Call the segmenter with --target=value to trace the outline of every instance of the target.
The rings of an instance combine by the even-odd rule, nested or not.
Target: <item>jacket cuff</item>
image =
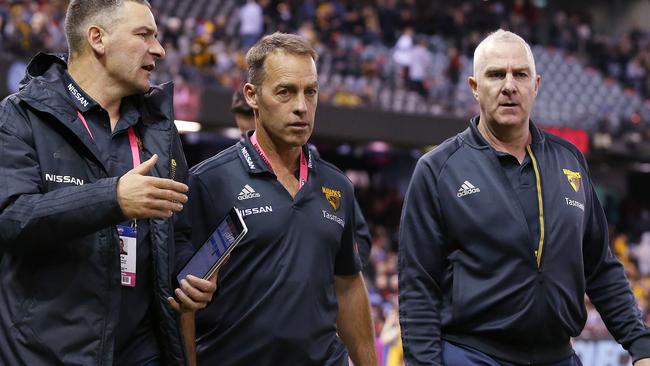
[[[644,358],[650,358],[650,335],[646,335],[635,340],[630,346],[628,351],[632,357],[633,362],[637,361]]]
[[[108,203],[109,207],[109,214],[111,221],[117,223],[126,221],[128,219],[123,212],[118,202],[117,193],[117,187],[118,181],[120,177],[105,178],[105,183],[107,191],[107,197],[111,197]]]

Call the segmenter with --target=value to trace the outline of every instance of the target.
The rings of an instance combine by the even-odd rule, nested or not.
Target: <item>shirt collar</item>
[[[67,70],[64,70],[62,79],[64,84],[64,87],[70,100],[72,101],[78,111],[84,113],[95,107],[100,105],[96,101],[85,92],[83,90],[74,80],[68,72]]]
[[[135,100],[131,97],[123,98],[120,107],[120,118],[114,132],[125,130],[135,125],[139,122],[141,114],[139,110],[136,106]]]
[[[479,116],[475,116],[470,120],[470,124],[469,128],[466,133],[463,134],[466,139],[470,143],[475,146],[484,148],[491,147],[480,132],[478,128]],[[534,145],[543,143],[545,139],[543,134],[532,120],[529,120],[529,129],[531,133],[531,144]]]
[[[238,154],[243,165],[248,172],[252,173],[269,172],[271,171],[262,158],[256,149],[255,149],[250,140],[250,136],[253,134],[254,130],[252,130],[247,132],[237,144],[238,150]],[[308,169],[315,171],[314,156],[306,144],[302,146],[303,152],[307,159]]]

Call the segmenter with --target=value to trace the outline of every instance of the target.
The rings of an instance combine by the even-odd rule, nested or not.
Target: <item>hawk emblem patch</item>
[[[579,172],[575,172],[568,169],[563,169],[563,171],[573,189],[577,192],[580,190],[581,180],[581,175]]]
[[[322,191],[325,196],[325,197],[330,204],[336,212],[339,209],[340,205],[340,201],[342,196],[340,191],[336,190],[323,186],[322,187]]]

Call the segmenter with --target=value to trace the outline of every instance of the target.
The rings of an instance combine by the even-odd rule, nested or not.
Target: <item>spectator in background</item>
[[[257,41],[264,31],[264,20],[262,7],[254,0],[246,0],[246,3],[239,9],[239,17],[240,27],[239,31],[241,48],[246,50],[252,46]]]
[[[430,76],[430,70],[433,59],[432,53],[427,49],[427,39],[421,36],[416,38],[415,45],[410,52],[410,55],[408,65],[408,76],[410,89],[416,92],[423,97],[427,98],[429,94],[428,85],[428,79]]]
[[[639,244],[633,249],[633,253],[636,260],[640,276],[646,277],[650,276],[650,232],[643,232]]]
[[[448,94],[449,101],[450,105],[453,102],[460,79],[463,66],[461,57],[460,52],[456,47],[450,47],[447,53],[449,62],[446,71],[446,75],[449,82],[450,90]]]
[[[238,90],[234,93],[232,97],[231,110],[234,116],[236,124],[240,131],[241,136],[245,136],[247,131],[254,130],[255,128],[255,122],[254,111],[247,102],[242,92]]]
[[[414,42],[414,32],[412,28],[406,28],[399,37],[395,45],[393,52],[393,60],[398,67],[398,69],[402,76],[406,79],[408,78],[408,68],[412,60],[412,53]]]

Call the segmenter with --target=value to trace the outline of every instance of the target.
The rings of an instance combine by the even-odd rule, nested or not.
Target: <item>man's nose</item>
[[[306,96],[302,93],[298,93],[296,97],[294,108],[294,113],[298,114],[302,114],[306,113],[307,109]]]
[[[502,90],[504,93],[508,94],[508,95],[516,92],[517,90],[516,82],[512,73],[507,73],[504,80],[504,84]]]
[[[166,53],[163,47],[157,38],[154,38],[154,43],[150,49],[150,53],[160,59],[164,58],[166,54]]]

